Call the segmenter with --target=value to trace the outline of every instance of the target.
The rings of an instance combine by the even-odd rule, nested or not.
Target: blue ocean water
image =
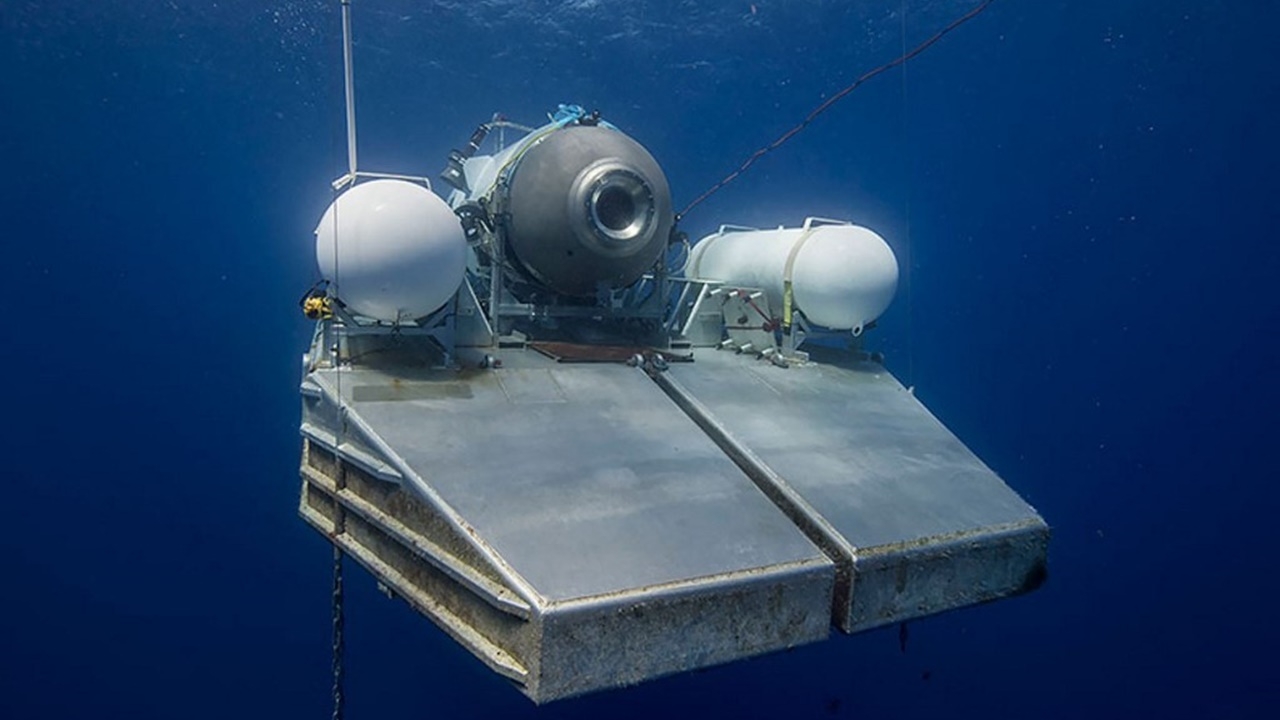
[[[1280,5],[1258,3],[1002,0],[905,67],[869,82],[684,220],[694,238],[724,223],[791,225],[810,215],[849,217],[884,234],[911,270],[871,341],[897,376],[1054,526],[1048,585],[1028,596],[914,622],[905,654],[893,629],[840,638],[781,654],[538,708],[353,567],[348,585],[347,717],[1020,717],[1270,718],[1280,700],[1272,527],[1278,502],[1275,436],[1280,426],[1277,186]],[[324,717],[329,711],[329,553],[326,541],[296,517],[299,359],[312,331],[295,302],[316,277],[311,232],[345,166],[338,0],[96,3],[80,0],[7,0],[0,8],[0,211],[6,257],[0,717]],[[536,1],[429,2],[354,0],[362,168],[435,174],[447,152],[496,111],[533,123],[561,101],[598,109],[648,147],[663,165],[681,205],[865,70],[890,60],[978,3],[974,0]]]

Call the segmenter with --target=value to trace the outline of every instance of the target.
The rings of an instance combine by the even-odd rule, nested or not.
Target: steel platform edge
[[[619,365],[588,368],[498,370],[475,376],[321,370],[305,377],[300,515],[374,575],[387,591],[405,600],[534,701],[542,703],[811,643],[828,637],[835,565],[814,546],[636,369]],[[541,485],[557,485],[565,506],[555,507],[555,495],[520,489],[524,473],[538,477],[540,463],[511,460],[509,474],[486,471],[483,460],[430,467],[404,449],[413,440],[394,436],[408,425],[419,424],[418,436],[460,435],[426,447],[447,457],[467,431],[460,405],[490,413],[513,411],[608,413],[613,388],[638,405],[615,429],[597,422],[603,434],[642,434],[647,405],[671,421],[692,472],[674,484],[639,458],[610,460],[636,470],[629,484],[589,467],[595,460],[559,456]],[[555,403],[511,380],[524,376],[566,395]],[[588,515],[615,496],[618,507],[603,506],[603,525]],[[471,452],[491,456],[498,451],[478,439]],[[573,383],[594,373],[608,381],[577,386]],[[377,427],[379,410],[400,413]],[[470,488],[483,483],[490,492],[471,494]],[[746,519],[721,522],[719,513]],[[687,548],[672,551],[672,538]],[[606,484],[597,495],[588,486]],[[528,535],[517,543],[507,535]]]
[[[860,359],[782,368],[731,353],[699,348],[695,360],[655,372],[619,364],[561,364],[526,349],[502,349],[498,370],[438,370],[390,358],[357,366],[304,368],[300,516],[372,573],[388,592],[406,601],[538,704],[823,640],[832,626],[849,633],[1028,592],[1045,581],[1049,526],[879,364]]]

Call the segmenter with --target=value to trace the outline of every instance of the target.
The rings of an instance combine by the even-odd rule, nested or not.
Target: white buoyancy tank
[[[719,232],[703,239],[693,247],[686,269],[687,277],[717,280],[728,284],[765,290],[774,315],[783,315],[786,283],[790,281],[792,293],[792,308],[803,313],[809,322],[830,329],[851,330],[856,334],[886,310],[897,290],[898,268],[894,253],[882,237],[867,228],[849,224],[823,224],[810,218],[802,228],[780,228],[773,230],[738,229],[726,226]]]
[[[332,293],[356,314],[395,323],[425,316],[440,308],[457,292],[465,273],[466,241],[458,218],[443,200],[422,185],[400,180],[380,179],[358,184],[344,192],[328,207],[316,230],[316,256],[322,276],[332,283]]]

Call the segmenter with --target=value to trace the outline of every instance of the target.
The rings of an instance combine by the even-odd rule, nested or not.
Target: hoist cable
[[[907,367],[906,377],[908,388],[914,388],[914,333],[913,280],[914,250],[911,239],[912,161],[912,144],[909,137],[908,108],[908,66],[904,63],[901,67],[901,113],[905,163],[907,170],[904,175],[905,191],[904,212],[905,288],[907,311],[906,325],[907,335]],[[905,55],[907,45],[907,27],[906,0],[902,0],[900,12],[901,26],[901,46]]]
[[[869,80],[918,56],[949,33],[980,14],[996,0],[983,0],[980,4],[954,20],[932,36],[908,52],[891,61],[865,73],[816,107],[798,124],[767,145],[754,152],[736,169],[685,206],[676,216],[677,221],[683,217],[690,211],[743,173],[762,157],[785,143],[804,129],[837,102]]]
[[[335,489],[332,543],[333,553],[331,607],[332,615],[331,637],[332,659],[332,720],[343,720],[345,711],[344,681],[345,627],[343,560],[340,537],[345,531],[344,511],[338,496],[345,488],[345,470],[340,450],[345,441],[347,422],[342,386],[341,329],[322,336],[327,345],[323,350],[330,354],[335,380],[338,425],[334,450],[334,481]],[[357,176],[357,146],[356,141],[352,33],[350,0],[341,0],[343,36],[344,88],[348,173],[353,184]],[[332,293],[341,292],[339,240],[339,186],[334,184],[332,223],[333,281],[330,285]],[[342,323],[337,318],[321,321],[329,323],[330,330]]]

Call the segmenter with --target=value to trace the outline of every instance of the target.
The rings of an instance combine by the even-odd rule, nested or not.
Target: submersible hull
[[[694,259],[716,277],[676,277],[667,264],[667,249],[679,243],[665,177],[644,148],[578,107],[562,107],[553,122],[493,156],[452,157],[450,203],[399,178],[356,184],[337,199],[317,233],[317,257],[334,257],[327,286],[314,288],[302,305],[318,326],[303,365],[301,516],[380,581],[538,703],[823,640],[831,627],[854,632],[1033,590],[1043,581],[1049,529],[1042,519],[857,343],[893,295],[897,265],[887,244],[869,230],[811,218],[797,230],[759,231],[726,225]],[[845,349],[798,348],[809,336],[823,336]],[[767,240],[776,262],[747,253]]]

